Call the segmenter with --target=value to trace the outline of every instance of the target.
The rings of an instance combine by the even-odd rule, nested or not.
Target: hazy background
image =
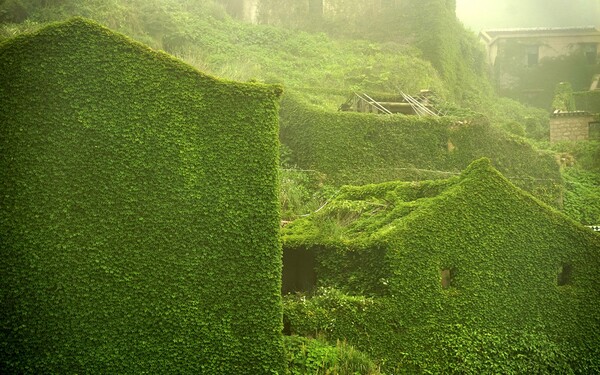
[[[484,29],[526,27],[552,27],[585,26],[592,25],[600,27],[600,0],[457,0],[457,15],[466,26],[476,32]]]

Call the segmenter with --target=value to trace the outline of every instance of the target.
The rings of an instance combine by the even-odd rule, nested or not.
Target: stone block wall
[[[565,115],[553,116],[550,120],[550,142],[567,141],[572,141],[589,140],[589,124],[594,121],[594,117],[587,115]]]

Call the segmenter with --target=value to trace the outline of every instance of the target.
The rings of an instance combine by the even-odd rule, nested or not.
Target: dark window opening
[[[455,274],[455,270],[450,268],[446,268],[441,270],[441,283],[442,289],[448,289],[455,285],[453,283]]]
[[[283,318],[283,332],[282,330],[283,335],[290,336],[293,334],[291,323],[286,315],[284,315]]]
[[[597,45],[595,44],[587,44],[585,45],[584,46],[584,55],[586,60],[588,64],[593,65],[597,64]]]
[[[600,122],[590,122],[589,125],[589,140],[591,140],[600,141]]]
[[[538,64],[539,60],[539,47],[537,46],[527,46],[526,49],[527,62],[527,66],[534,66]]]
[[[558,286],[562,286],[567,285],[571,283],[572,270],[572,266],[569,264],[563,264],[559,269],[558,277],[557,282]]]
[[[286,294],[300,292],[309,293],[314,289],[317,279],[315,269],[316,261],[314,252],[306,249],[284,249],[283,254],[282,289],[282,294]]]

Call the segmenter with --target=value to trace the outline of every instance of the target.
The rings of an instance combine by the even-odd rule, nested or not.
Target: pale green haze
[[[475,0],[457,0],[457,16],[463,22],[465,26],[477,32],[483,29],[527,27],[555,27],[586,26],[591,25],[600,26],[600,0]]]

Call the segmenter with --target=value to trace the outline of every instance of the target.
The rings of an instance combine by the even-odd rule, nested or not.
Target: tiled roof
[[[554,117],[581,117],[590,116],[592,115],[588,112],[579,110],[575,111],[569,111],[555,110],[552,115]]]
[[[579,26],[575,27],[547,27],[525,28],[490,29],[481,31],[480,36],[481,36],[490,41],[499,37],[546,35],[559,35],[572,34],[576,35],[587,34],[596,34],[600,35],[600,30],[593,26]]]

